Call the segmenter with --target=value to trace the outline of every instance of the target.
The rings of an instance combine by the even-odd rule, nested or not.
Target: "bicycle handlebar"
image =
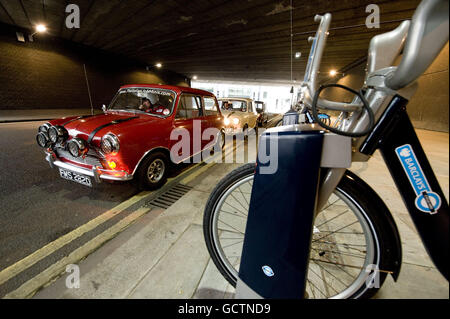
[[[324,15],[316,15],[313,20],[320,23],[317,31],[314,37],[310,37],[308,41],[313,42],[309,56],[308,62],[302,87],[306,88],[304,97],[307,104],[312,105],[315,93],[317,90],[317,86],[319,70],[323,53],[327,39],[332,16],[329,12]],[[338,111],[346,111],[350,112],[359,110],[363,107],[363,103],[349,103],[330,101],[325,99],[317,98],[317,104],[320,108]]]

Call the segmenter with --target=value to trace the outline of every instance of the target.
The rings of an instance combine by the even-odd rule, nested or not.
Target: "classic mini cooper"
[[[219,138],[224,136],[223,129],[223,119],[215,97],[211,92],[184,87],[160,85],[129,85],[121,87],[109,106],[103,106],[104,114],[63,118],[50,121],[40,126],[36,137],[38,145],[45,150],[47,160],[52,168],[58,167],[61,177],[92,187],[93,183],[104,180],[115,181],[124,181],[135,180],[141,189],[156,189],[165,183],[170,164],[184,161],[219,142]],[[187,134],[187,141],[172,154],[172,146],[180,145]],[[171,138],[171,133],[182,130],[181,138]],[[203,133],[208,133],[210,140],[206,139]]]
[[[220,98],[218,99],[221,111],[224,117],[225,133],[228,134],[232,134],[243,133],[245,138],[247,137],[249,129],[253,129],[257,130],[258,126],[258,118],[259,114],[255,110],[252,99],[246,98]]]

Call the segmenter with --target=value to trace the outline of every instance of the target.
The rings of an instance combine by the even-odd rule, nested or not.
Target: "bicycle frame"
[[[395,96],[375,128],[360,147],[360,152],[367,155],[372,155],[376,149],[380,151],[413,221],[426,248],[429,255],[438,269],[448,281],[449,233],[449,208],[444,195],[420,143],[406,111],[407,100],[399,96]]]
[[[272,139],[277,139],[282,169],[270,178],[264,177],[260,172],[265,163],[257,162],[237,286],[236,297],[297,298],[303,298],[305,285],[314,215],[322,208],[350,165],[346,164],[345,155],[332,143],[326,143],[325,133],[313,125],[293,125],[271,129],[261,136],[260,145]],[[448,279],[449,210],[446,200],[406,112],[406,104],[417,88],[414,84],[394,90],[385,85],[397,68],[391,66],[403,48],[408,30],[418,31],[418,26],[426,24],[426,20],[441,3],[437,0],[431,0],[420,5],[415,15],[415,25],[410,26],[410,21],[403,22],[397,29],[374,38],[369,49],[369,72],[366,78],[364,96],[374,113],[376,124],[369,136],[352,139],[352,161],[367,161],[376,149],[380,150],[392,176],[430,256],[438,269]],[[320,23],[316,36],[308,40],[313,42],[302,87],[305,104],[310,105],[314,94],[322,55],[331,21],[331,15],[315,16],[315,21]],[[357,98],[351,103],[333,102],[319,99],[318,105],[324,109],[346,111],[352,114],[349,119],[341,121],[341,128],[348,132],[362,131],[368,124],[368,115],[362,111]],[[430,54],[419,62],[419,69],[423,69],[435,59]],[[277,204],[268,194],[273,182],[277,180],[275,193],[279,198]],[[430,51],[437,55],[445,33]],[[405,53],[409,64],[414,47]],[[330,149],[336,152],[334,158],[330,160]],[[320,176],[320,171],[325,172],[325,176]],[[273,263],[274,268],[264,262]],[[256,269],[262,266],[262,272]],[[394,80],[401,83],[394,75]],[[265,219],[261,221],[261,213]]]

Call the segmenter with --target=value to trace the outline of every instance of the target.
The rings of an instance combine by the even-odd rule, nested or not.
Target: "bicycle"
[[[211,257],[221,274],[236,288],[237,298],[367,298],[373,296],[382,285],[389,273],[396,281],[401,268],[402,256],[400,237],[393,218],[383,201],[362,179],[346,169],[355,161],[366,162],[376,150],[380,151],[431,258],[440,272],[448,279],[449,210],[446,200],[406,113],[406,105],[416,89],[415,82],[434,60],[448,40],[448,0],[424,0],[418,7],[411,21],[404,21],[394,30],[374,37],[370,43],[365,86],[359,91],[335,84],[321,86],[317,89],[318,72],[331,21],[331,13],[314,17],[319,26],[315,36],[309,39],[312,44],[304,79],[301,85],[303,103],[313,117],[315,124],[290,124],[287,116],[285,125],[268,129],[260,138],[260,145],[274,139],[279,143],[279,168],[275,174],[263,174],[264,164],[258,159],[233,171],[220,181],[209,197],[204,214],[204,237]],[[335,86],[350,91],[356,96],[351,103],[343,103],[319,98],[324,89]],[[320,121],[318,108],[342,112],[333,125]],[[403,49],[403,57],[398,68],[392,65]],[[319,294],[318,284],[326,291]]]

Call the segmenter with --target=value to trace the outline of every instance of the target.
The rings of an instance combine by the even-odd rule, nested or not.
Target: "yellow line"
[[[117,215],[151,193],[146,191],[138,194],[126,201],[120,204],[85,224],[65,235],[48,244],[26,257],[12,265],[6,268],[0,272],[0,285],[7,281],[26,269],[30,267],[59,249],[105,222]]]
[[[97,249],[106,242],[130,225],[139,218],[151,210],[151,208],[140,207],[141,208],[132,213],[124,218],[116,224],[91,240],[54,264],[33,278],[29,280],[22,285],[20,287],[4,296],[4,299],[29,298],[33,296],[36,291],[40,288],[65,271],[67,265],[76,263]]]
[[[216,164],[214,163],[210,163],[200,168],[179,182],[182,184],[186,184],[188,183],[204,172]]]
[[[148,191],[144,191],[123,202],[115,207],[65,235],[48,244],[31,254],[10,266],[4,269],[0,273],[0,286],[4,283],[35,264],[64,246],[107,221],[116,216],[120,213],[133,205],[153,192]],[[200,172],[194,172],[194,178],[210,168],[209,163],[204,167],[199,169]],[[182,175],[186,175],[200,165],[199,162],[182,173]],[[188,175],[183,181],[187,179]]]

